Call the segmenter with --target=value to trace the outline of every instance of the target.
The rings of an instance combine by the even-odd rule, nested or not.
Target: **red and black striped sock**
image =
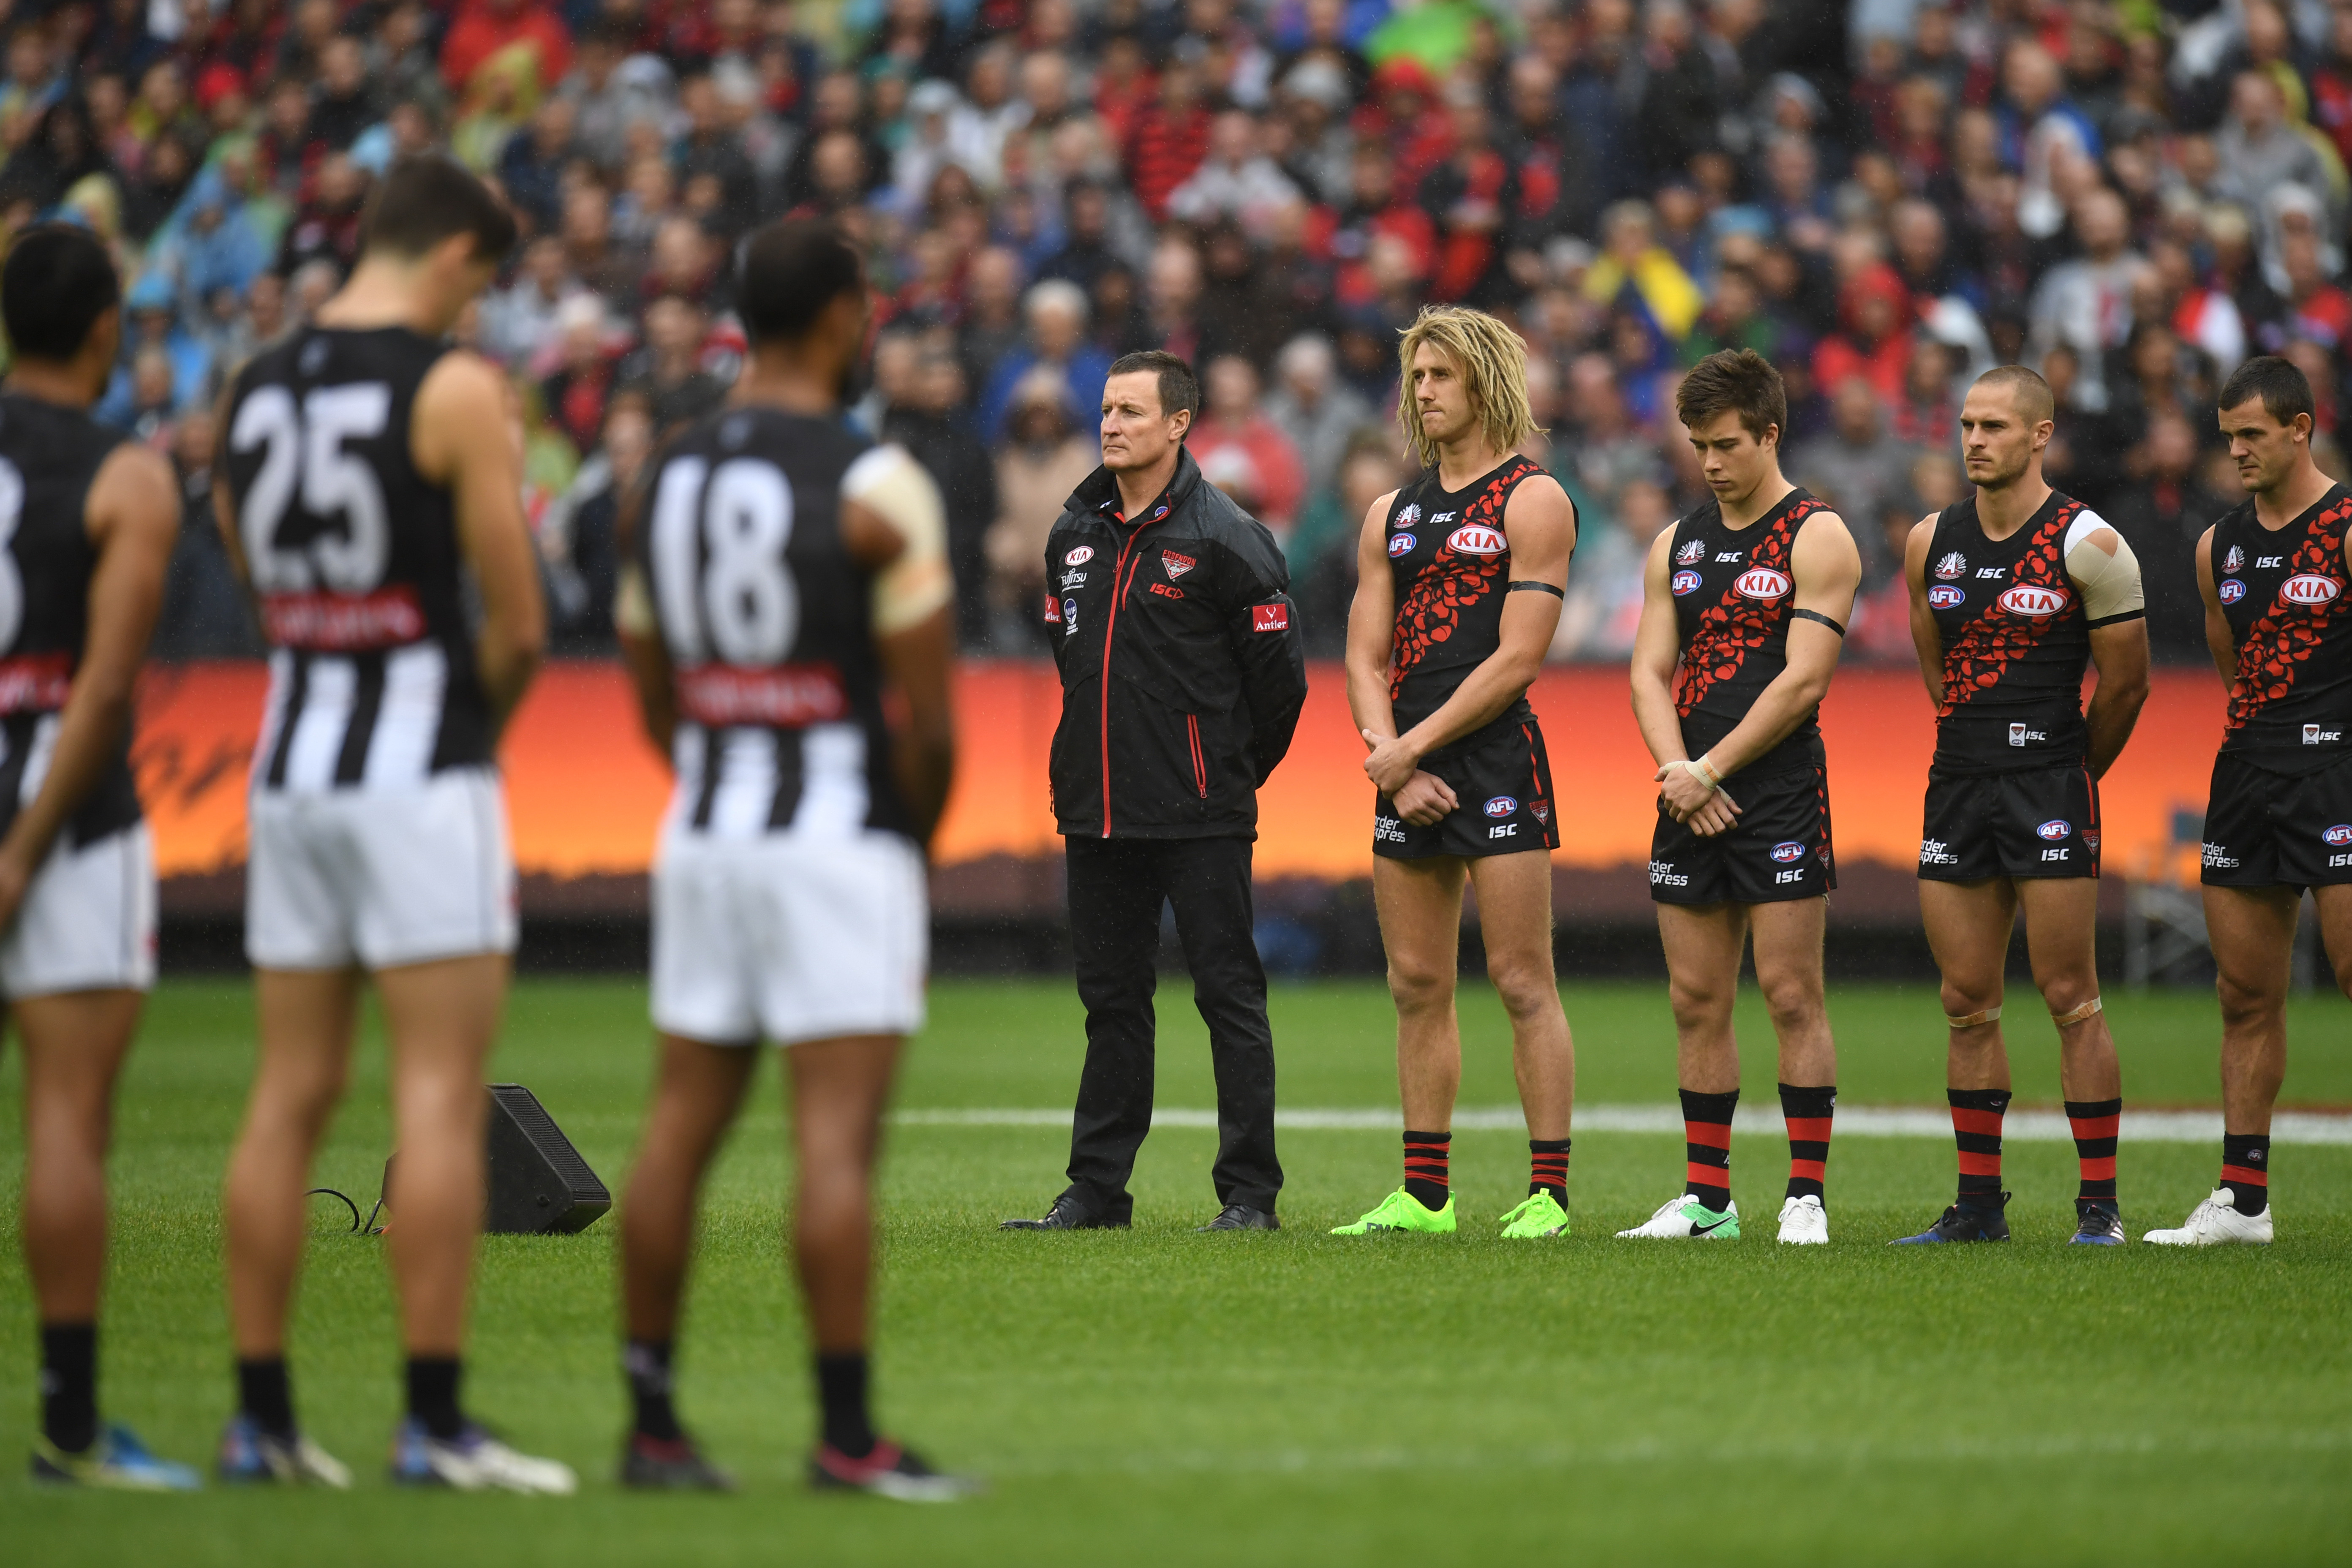
[[[2008,1089],[1947,1089],[1955,1132],[1958,1164],[1958,1199],[1961,1203],[1998,1206],[2001,1191],[2001,1131],[2003,1115],[2013,1095]]]
[[[1720,1213],[1727,1208],[1730,1196],[1728,1179],[1731,1123],[1739,1091],[1714,1094],[1679,1090],[1686,1139],[1686,1190],[1709,1210]]]
[[[1570,1138],[1555,1140],[1530,1140],[1531,1173],[1528,1189],[1529,1197],[1547,1190],[1564,1209],[1567,1205],[1566,1182],[1570,1155]]]
[[[1789,1140],[1790,1163],[1786,1197],[1822,1196],[1836,1094],[1835,1086],[1797,1086],[1781,1083],[1779,1091]]]
[[[2242,1215],[2252,1216],[2263,1213],[2267,1206],[2267,1167],[2271,1139],[2269,1134],[2224,1134],[2221,1184],[2232,1191],[2235,1210]]]
[[[2117,1199],[2116,1169],[2117,1135],[2122,1101],[2119,1098],[2095,1102],[2065,1101],[2064,1106],[2077,1151],[2080,1177],[2077,1205],[2100,1202],[2113,1208]]]
[[[1403,1133],[1405,1192],[1432,1212],[1443,1209],[1450,1198],[1449,1162],[1451,1131],[1416,1131],[1408,1130]]]

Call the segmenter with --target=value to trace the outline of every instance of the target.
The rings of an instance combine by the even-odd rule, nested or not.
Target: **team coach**
[[[1257,790],[1287,751],[1306,694],[1305,665],[1282,555],[1269,531],[1204,479],[1183,443],[1201,400],[1193,371],[1174,354],[1146,351],[1114,362],[1102,393],[1101,465],[1072,495],[1048,538],[1045,617],[1063,687],[1063,712],[1052,746],[1050,775],[1058,831],[1066,837],[1069,915],[1088,1041],[1074,1121],[1067,1187],[1043,1218],[1005,1220],[1005,1229],[1055,1230],[1128,1226],[1133,1206],[1127,1182],[1150,1122],[1154,1078],[1154,965],[1162,905],[1171,903],[1210,1038],[1219,1105],[1220,1150],[1212,1174],[1222,1211],[1205,1229],[1274,1229],[1281,1174],[1274,1140],[1275,1066],[1262,966],[1254,942],[1251,873]]]

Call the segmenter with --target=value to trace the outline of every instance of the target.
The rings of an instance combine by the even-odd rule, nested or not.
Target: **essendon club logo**
[[[1785,596],[1790,592],[1791,581],[1787,575],[1774,569],[1758,566],[1740,574],[1734,583],[1735,591],[1744,597],[1763,602],[1771,602]]]
[[[1286,602],[1252,605],[1253,630],[1257,633],[1281,632],[1288,630],[1288,606]]]
[[[1466,524],[1454,530],[1446,542],[1447,547],[1460,553],[1482,556],[1498,555],[1507,550],[1507,542],[1499,530],[1479,524]]]
[[[1171,580],[1178,578],[1192,570],[1197,564],[1195,558],[1170,550],[1163,550],[1161,557],[1166,574]]]
[[[2045,619],[2063,612],[2071,602],[2071,595],[2063,589],[2040,584],[2020,584],[2004,591],[1999,597],[1999,606],[2011,614],[2033,619]]]
[[[383,649],[416,642],[426,633],[425,620],[413,585],[400,584],[361,595],[323,593],[271,594],[262,596],[261,606],[265,633],[272,643],[290,648],[319,651],[345,652]]]
[[[684,670],[677,679],[681,710],[689,720],[709,728],[744,725],[792,729],[843,719],[848,711],[846,696],[837,670],[830,665],[792,665],[763,668],[712,664]]]
[[[2313,608],[2326,605],[2338,598],[2343,585],[2333,578],[2315,574],[2301,574],[2288,578],[2279,588],[2279,597],[2283,603]]]

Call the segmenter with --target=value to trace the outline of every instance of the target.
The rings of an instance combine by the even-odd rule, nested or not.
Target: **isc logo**
[[[1496,819],[1509,817],[1517,812],[1518,805],[1515,798],[1506,795],[1499,795],[1486,801],[1483,809],[1487,817]]]
[[[2332,578],[2314,574],[2302,574],[2288,578],[2281,586],[2279,593],[2280,599],[2288,604],[2307,606],[2315,606],[2327,604],[2338,597],[2342,585]]]
[[[1770,859],[1782,864],[1790,864],[1801,859],[1807,851],[1801,843],[1794,841],[1784,841],[1774,846],[1769,852]]]
[[[1948,584],[1940,584],[1928,590],[1927,601],[1933,608],[1943,609],[1954,608],[1964,603],[1967,595],[1963,589]]]
[[[2321,836],[2323,842],[2331,847],[2342,847],[2352,844],[2352,824],[2339,824],[2326,829]]]
[[[1997,600],[2001,607],[2012,614],[2037,619],[2047,618],[2062,612],[2071,601],[2071,595],[2063,589],[2042,585],[2020,584],[2003,592]]]
[[[1767,567],[1752,567],[1736,578],[1734,587],[1740,595],[1752,599],[1768,602],[1785,596],[1790,590],[1790,579],[1782,573]]]
[[[1453,531],[1447,540],[1447,546],[1457,552],[1484,556],[1498,555],[1507,549],[1507,540],[1499,531],[1484,525],[1465,524]]]
[[[2052,819],[2038,826],[2036,831],[2038,836],[2047,841],[2056,841],[2067,837],[2072,830],[2069,823],[2062,819]]]
[[[1691,570],[1682,570],[1675,573],[1671,580],[1671,591],[1676,596],[1683,596],[1697,590],[1702,584],[1703,579],[1698,572]]]
[[[1388,553],[1392,558],[1402,557],[1409,552],[1415,547],[1417,541],[1412,532],[1399,532],[1391,537],[1388,545]]]

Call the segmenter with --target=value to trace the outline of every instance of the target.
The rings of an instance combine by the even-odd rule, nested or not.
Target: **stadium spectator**
[[[1012,389],[1034,370],[1043,365],[1061,375],[1079,406],[1091,407],[1098,396],[1111,358],[1084,340],[1087,300],[1076,286],[1065,280],[1054,279],[1032,286],[1024,304],[1028,326],[1027,342],[1001,357],[992,371],[990,384],[978,411],[978,424],[984,439],[1001,439]]]
[[[1186,443],[1203,477],[1273,531],[1278,542],[1286,539],[1306,492],[1306,474],[1296,445],[1261,406],[1258,374],[1244,357],[1227,353],[1210,362],[1204,380],[1206,404]]]
[[[1834,387],[1832,431],[1800,445],[1792,453],[1790,470],[1796,482],[1813,491],[1843,516],[1855,521],[1852,528],[1864,560],[1866,584],[1874,584],[1899,564],[1900,555],[1885,551],[1875,525],[1890,498],[1899,493],[1916,454],[1887,429],[1878,390],[1867,380],[1855,374]]]
[[[1032,369],[1012,391],[1006,438],[996,455],[997,515],[985,541],[989,569],[987,604],[991,616],[992,645],[1003,651],[1043,648],[1045,631],[1037,613],[1045,589],[1044,542],[1069,497],[1098,464],[1098,447],[1075,416],[1066,381],[1049,365]]]

